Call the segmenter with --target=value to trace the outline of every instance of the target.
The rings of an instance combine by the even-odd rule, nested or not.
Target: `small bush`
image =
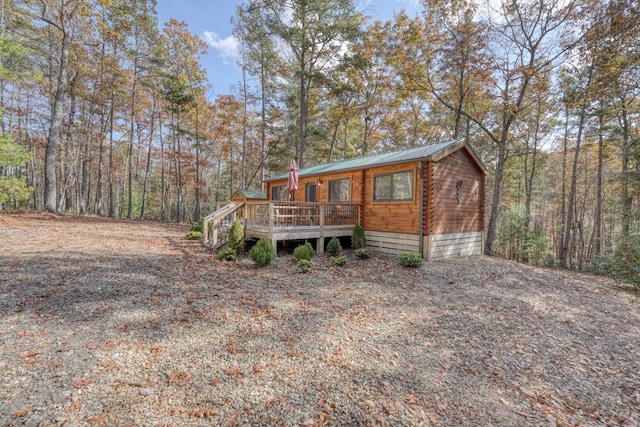
[[[619,239],[617,246],[613,254],[613,277],[619,281],[630,284],[637,288],[640,288],[640,232],[623,237]]]
[[[420,254],[415,252],[404,252],[399,254],[398,258],[401,265],[407,267],[416,268],[420,266],[424,261]]]
[[[357,223],[354,227],[351,238],[351,248],[356,249],[366,248],[367,246],[364,229]]]
[[[236,218],[233,223],[229,231],[228,247],[235,250],[237,254],[238,253],[244,251],[244,230],[239,218]]]
[[[604,254],[594,257],[587,269],[591,273],[595,275],[599,275],[612,277],[614,268],[614,259],[613,254]]]
[[[640,288],[640,233],[637,233],[622,237],[617,240],[617,245],[614,251],[606,254],[599,255],[592,260],[588,269],[592,273],[611,277],[620,282],[630,284],[637,288]]]
[[[345,256],[341,256],[339,257],[331,257],[331,259],[332,263],[338,266],[344,266],[347,262],[347,257]]]
[[[235,249],[231,248],[228,248],[223,251],[219,252],[217,256],[219,260],[232,261],[236,259],[237,254]]]
[[[197,223],[193,224],[191,231],[198,231],[202,233],[203,231],[203,219],[200,219]]]
[[[196,240],[201,238],[202,236],[202,232],[200,231],[193,231],[193,230],[186,233],[185,238],[189,240]]]
[[[360,259],[364,259],[368,258],[372,255],[372,251],[369,249],[365,247],[361,247],[361,248],[356,249],[354,253],[357,258]]]
[[[327,246],[327,251],[330,255],[335,256],[339,255],[342,250],[341,243],[340,245],[340,240],[336,237],[334,236],[329,242]]]
[[[276,252],[268,239],[262,238],[256,244],[249,252],[250,257],[254,263],[261,267],[268,265],[274,260],[276,256]]]
[[[308,259],[300,259],[297,264],[300,271],[304,273],[308,273],[312,271],[315,266],[315,262],[312,261]]]
[[[308,241],[304,245],[300,245],[294,249],[293,256],[299,261],[303,259],[310,260],[315,254],[315,252],[312,246]]]

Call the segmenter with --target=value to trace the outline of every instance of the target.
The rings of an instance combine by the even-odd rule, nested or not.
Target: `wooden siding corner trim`
[[[428,235],[432,233],[433,225],[433,161],[426,161],[425,174],[423,184],[425,190],[424,193],[424,199],[422,202],[424,205],[424,234]]]

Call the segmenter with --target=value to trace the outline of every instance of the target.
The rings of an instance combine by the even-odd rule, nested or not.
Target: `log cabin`
[[[457,256],[479,255],[483,253],[484,239],[485,187],[486,168],[472,147],[462,139],[458,139],[374,156],[352,159],[303,168],[298,171],[298,189],[290,194],[287,190],[288,171],[267,180],[266,202],[244,202],[242,209],[246,237],[269,238],[276,249],[279,241],[316,239],[317,252],[322,253],[327,239],[336,236],[350,236],[355,224],[359,223],[364,228],[368,247],[374,252],[393,254],[404,252],[418,252],[425,260],[434,260]]]
[[[298,171],[299,188],[294,193],[292,201],[303,203],[328,203],[328,209],[333,203],[349,219],[348,206],[353,205],[359,207],[357,220],[364,229],[368,245],[374,252],[397,253],[405,251],[419,252],[427,260],[456,256],[482,254],[483,248],[486,168],[474,150],[463,140],[454,140],[365,158],[358,158],[305,168]],[[267,198],[272,201],[286,201],[287,172],[267,180]]]

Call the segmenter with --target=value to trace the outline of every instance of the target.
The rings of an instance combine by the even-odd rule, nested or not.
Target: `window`
[[[285,201],[286,199],[286,186],[284,185],[280,185],[276,186],[272,186],[272,195],[271,200],[278,201]]]
[[[405,171],[396,173],[382,174],[374,176],[374,201],[409,201],[413,199],[413,171]]]
[[[350,202],[350,178],[345,178],[343,179],[336,179],[328,181],[329,189],[328,188],[329,193],[328,202]]]

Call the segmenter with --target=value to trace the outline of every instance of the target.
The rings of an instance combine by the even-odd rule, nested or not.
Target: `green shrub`
[[[200,231],[193,231],[193,230],[186,233],[185,238],[189,240],[196,240],[201,238],[202,236],[202,232]]]
[[[299,261],[303,259],[310,260],[315,254],[315,252],[312,246],[308,241],[304,245],[300,245],[294,249],[293,256]]]
[[[372,255],[372,251],[369,249],[365,247],[361,247],[361,248],[356,249],[354,253],[356,257],[360,259],[364,259],[368,258]]]
[[[329,242],[327,246],[327,251],[330,255],[335,256],[339,255],[342,250],[341,243],[340,245],[340,240],[336,237],[334,236]]]
[[[356,250],[359,249],[366,248],[367,246],[364,229],[359,225],[361,224],[356,224],[352,232],[351,241],[351,247]]]
[[[219,252],[217,256],[219,260],[232,261],[236,259],[237,254],[235,249],[231,248],[228,248],[224,250],[220,252]]]
[[[635,287],[640,288],[640,233],[631,234],[620,239],[613,255],[613,277],[619,281],[631,284]]]
[[[401,265],[407,267],[416,268],[420,266],[424,261],[420,254],[415,252],[404,252],[399,254],[398,258]]]
[[[615,249],[612,253],[600,255],[594,258],[589,267],[589,271],[595,274],[605,275],[613,278],[618,281],[630,284],[637,288],[640,288],[640,233],[636,233],[620,238]]]
[[[338,257],[331,257],[331,259],[332,263],[338,266],[344,266],[347,262],[347,257],[345,256],[340,256]]]
[[[308,273],[312,271],[315,266],[315,262],[312,261],[308,259],[300,259],[297,264],[300,271],[304,273]]]
[[[268,265],[274,260],[276,256],[276,252],[268,239],[262,238],[256,244],[249,252],[250,257],[254,263],[261,267]]]
[[[193,224],[191,231],[198,231],[202,233],[203,231],[203,219],[200,219],[197,223]]]
[[[604,254],[594,257],[587,269],[591,273],[595,275],[600,275],[604,276],[613,277],[614,273],[614,263],[615,263],[613,254]]]
[[[229,231],[228,247],[235,250],[237,254],[238,253],[244,251],[244,232],[242,224],[239,218],[236,218],[233,223]]]

